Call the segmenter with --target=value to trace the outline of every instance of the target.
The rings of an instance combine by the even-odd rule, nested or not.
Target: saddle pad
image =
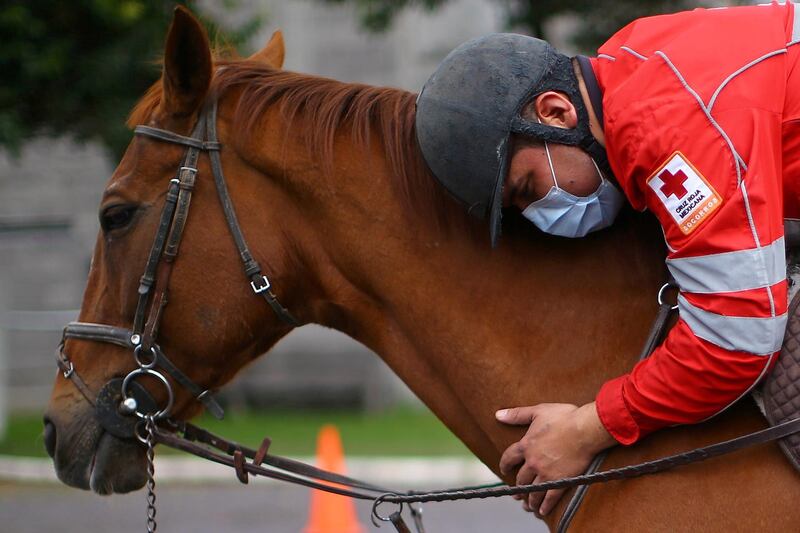
[[[781,351],[773,369],[764,381],[762,389],[764,411],[767,419],[772,426],[793,418],[800,416],[800,292],[794,295],[788,310],[788,322]],[[779,446],[797,470],[800,471],[800,434],[796,433],[779,440]]]

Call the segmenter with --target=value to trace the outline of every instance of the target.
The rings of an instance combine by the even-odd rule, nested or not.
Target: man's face
[[[555,183],[548,160],[544,143],[516,135],[512,140],[511,159],[503,190],[503,203],[504,207],[515,206],[523,210],[533,202],[544,197]],[[587,154],[579,148],[555,143],[548,143],[558,187],[576,196],[585,197],[596,191],[601,182],[597,169]]]

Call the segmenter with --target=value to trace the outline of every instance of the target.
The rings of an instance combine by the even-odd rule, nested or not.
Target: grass
[[[257,448],[264,436],[272,438],[270,453],[295,456],[314,454],[318,429],[325,424],[335,424],[341,433],[346,455],[373,456],[381,455],[402,456],[431,456],[452,455],[467,456],[471,453],[427,410],[409,407],[401,407],[377,413],[368,413],[340,410],[304,411],[227,412],[224,421],[218,421],[209,416],[203,416],[194,422],[210,431],[253,448]],[[46,457],[42,437],[41,414],[19,414],[10,416],[5,438],[0,441],[0,454]]]
[[[42,434],[42,415],[24,414],[12,415],[8,418],[4,437],[0,442],[0,454],[11,455],[29,456],[33,457],[46,456]]]

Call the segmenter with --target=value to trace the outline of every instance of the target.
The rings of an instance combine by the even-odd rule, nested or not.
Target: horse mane
[[[218,97],[231,89],[241,89],[241,95],[233,118],[237,130],[246,136],[255,133],[264,114],[272,105],[277,105],[290,129],[295,125],[294,118],[301,117],[311,126],[303,128],[304,142],[316,149],[309,153],[318,160],[324,173],[330,173],[333,167],[335,137],[349,126],[353,141],[363,148],[369,148],[373,134],[379,138],[395,188],[410,219],[418,221],[421,217],[430,221],[436,230],[446,232],[455,226],[474,235],[476,224],[437,182],[425,163],[417,143],[415,129],[416,94],[399,89],[344,82],[317,76],[276,69],[258,61],[243,59],[216,60],[217,71],[211,86],[211,97]],[[145,94],[131,112],[128,121],[130,127],[146,122],[160,104],[163,86],[157,81]]]

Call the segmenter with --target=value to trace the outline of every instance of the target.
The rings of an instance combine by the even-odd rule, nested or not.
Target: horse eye
[[[128,205],[113,205],[103,210],[100,216],[100,223],[103,230],[107,232],[126,227],[130,223],[137,208],[136,206]]]

